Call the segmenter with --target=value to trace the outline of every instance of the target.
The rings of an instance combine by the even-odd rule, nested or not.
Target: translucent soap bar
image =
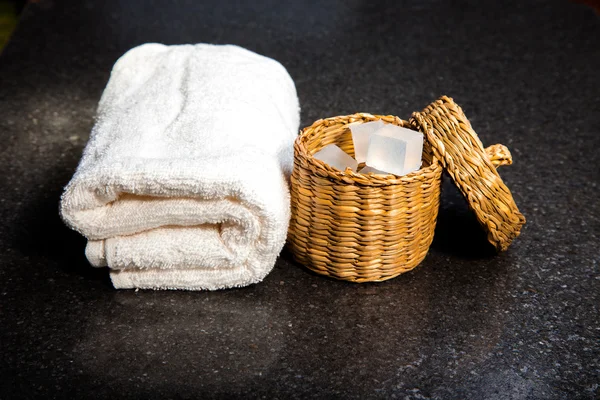
[[[422,162],[423,142],[423,134],[419,132],[389,124],[385,124],[384,126],[370,136],[366,162],[367,165],[378,170],[401,176],[417,170],[421,167]]]
[[[382,171],[367,165],[359,171],[362,174],[367,174],[371,173],[381,175],[387,175],[390,173],[383,171]]]
[[[356,123],[349,126],[351,131],[355,154],[355,159],[360,163],[366,161],[368,147],[369,145],[369,136],[385,125],[382,120],[378,120],[365,123]]]
[[[315,154],[314,153],[314,157],[337,169],[341,171],[345,171],[348,166],[352,171],[356,171],[358,165],[357,161],[345,152],[335,144],[331,144],[326,146]]]

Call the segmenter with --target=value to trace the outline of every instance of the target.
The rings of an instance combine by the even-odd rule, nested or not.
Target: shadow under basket
[[[295,156],[293,172],[291,178],[291,217],[288,235],[288,245],[296,260],[318,274],[355,282],[384,281],[415,268],[424,259],[432,242],[440,203],[440,185],[442,166],[434,156],[427,142],[424,143],[423,164],[421,169],[403,176],[363,174],[350,171],[340,172],[312,156],[327,144],[336,144],[350,155],[354,153],[349,124],[367,122],[380,119],[384,122],[415,130],[408,122],[394,116],[381,116],[362,113],[319,120],[303,130],[294,145]]]

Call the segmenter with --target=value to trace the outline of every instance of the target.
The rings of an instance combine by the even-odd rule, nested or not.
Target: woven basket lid
[[[525,220],[524,216],[520,213],[510,191],[498,174],[494,166],[499,164],[487,156],[482,144],[462,110],[451,98],[444,96],[427,106],[422,112],[414,112],[410,122],[425,134],[434,154],[441,162],[467,200],[470,207],[475,213],[478,220],[487,232],[487,238],[498,250],[504,251],[519,234]],[[510,153],[505,149],[508,161],[502,164],[511,164]]]

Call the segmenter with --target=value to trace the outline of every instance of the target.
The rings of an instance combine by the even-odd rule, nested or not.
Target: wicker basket
[[[376,116],[368,114],[357,114],[319,120],[309,127],[304,129],[295,144],[295,164],[291,179],[292,193],[292,214],[288,237],[288,244],[296,260],[319,274],[356,282],[381,281],[392,278],[417,266],[425,256],[432,241],[439,207],[440,193],[441,164],[433,159],[432,152],[424,151],[423,169],[401,177],[341,172],[311,156],[328,144],[334,143],[350,154],[355,155],[348,123],[366,122],[378,119],[403,127],[411,128],[408,122],[393,116]]]
[[[401,177],[390,175],[366,175],[350,171],[340,172],[312,156],[324,146],[334,143],[350,154],[354,154],[351,134],[348,125],[355,122],[362,123],[379,119],[408,129],[416,129],[412,124],[394,116],[381,116],[361,113],[318,120],[312,126],[305,128],[295,142],[295,161],[291,181],[291,218],[288,235],[288,245],[297,261],[319,274],[354,282],[384,281],[415,268],[425,257],[433,239],[440,200],[440,183],[443,164],[434,156],[427,140],[424,146],[423,167],[419,170]],[[510,155],[504,146],[497,145],[485,150],[494,165],[508,164]]]

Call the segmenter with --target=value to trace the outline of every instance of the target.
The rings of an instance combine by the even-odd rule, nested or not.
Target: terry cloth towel
[[[79,165],[61,199],[61,213],[65,223],[88,238],[86,255],[92,266],[109,266],[112,282],[116,288],[135,288],[209,290],[247,285],[261,281],[271,270],[285,242],[290,214],[288,180],[293,164],[293,142],[299,129],[299,105],[294,83],[284,67],[274,60],[233,45],[222,46],[205,44],[172,46],[145,44],[129,51],[116,62],[99,104],[96,123]]]

